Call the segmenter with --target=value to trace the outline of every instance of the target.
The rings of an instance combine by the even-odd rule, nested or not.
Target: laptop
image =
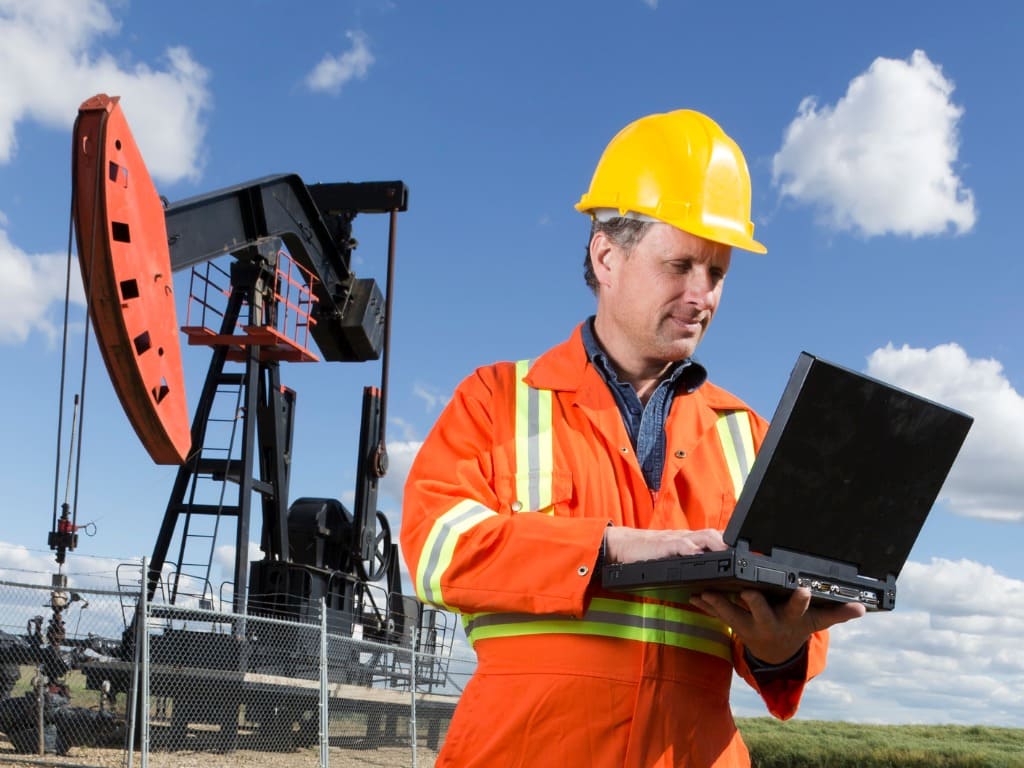
[[[667,587],[695,593],[704,590],[731,592],[756,588],[773,600],[784,600],[798,587],[810,588],[813,603],[860,601],[870,610],[893,610],[896,597],[896,580],[973,422],[972,417],[802,351],[799,356],[723,536],[729,549],[626,564],[608,564],[601,571],[605,589],[662,595]]]

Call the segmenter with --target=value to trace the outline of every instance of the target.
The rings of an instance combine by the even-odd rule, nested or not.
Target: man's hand
[[[707,551],[717,551],[727,549],[720,532],[713,529],[704,529],[695,531],[681,530],[656,530],[638,529],[622,526],[609,526],[605,534],[605,555],[607,563],[627,563],[673,556],[695,554]]]
[[[758,590],[743,590],[735,601],[725,594],[708,591],[691,598],[691,604],[730,626],[752,656],[767,664],[780,664],[792,658],[807,641],[812,633],[863,616],[867,610],[862,603],[855,602],[839,604],[834,607],[810,606],[811,594],[807,588],[799,588],[783,603],[773,607]]]

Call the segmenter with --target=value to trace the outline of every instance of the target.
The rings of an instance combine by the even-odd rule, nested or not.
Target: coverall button
[[[588,566],[584,565],[580,565],[577,570],[578,576],[586,576],[589,572]]]
[[[518,500],[514,500],[510,505],[513,512],[518,512],[522,510],[523,506],[522,502]]]
[[[685,458],[687,453],[683,450],[676,450],[674,454],[676,458],[681,459]]]

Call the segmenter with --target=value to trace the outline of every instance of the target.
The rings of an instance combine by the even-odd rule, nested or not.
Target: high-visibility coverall
[[[416,457],[405,487],[401,545],[420,600],[460,613],[479,663],[456,708],[437,766],[559,767],[749,766],[749,757],[730,712],[729,691],[734,668],[762,697],[771,713],[782,719],[795,714],[805,682],[824,668],[828,634],[816,633],[809,642],[805,677],[757,684],[738,641],[722,623],[690,607],[682,590],[665,590],[662,600],[603,591],[593,571],[607,524],[656,529],[724,529],[767,423],[740,400],[710,383],[675,397],[666,425],[666,463],[660,490],[653,494],[646,484],[613,395],[586,357],[578,327],[570,339],[532,362],[502,363],[479,369],[461,383]]]

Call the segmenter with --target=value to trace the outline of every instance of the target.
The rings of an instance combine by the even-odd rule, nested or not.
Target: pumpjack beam
[[[358,362],[378,359],[384,342],[385,314],[383,297],[374,279],[356,279],[350,268],[352,247],[351,222],[357,214],[407,210],[408,190],[402,181],[322,184],[307,187],[296,174],[269,176],[171,204],[164,210],[172,269],[178,270],[230,253],[242,258],[254,245],[267,238],[281,238],[293,259],[314,276],[312,289],[317,301],[311,333],[325,360]]]

